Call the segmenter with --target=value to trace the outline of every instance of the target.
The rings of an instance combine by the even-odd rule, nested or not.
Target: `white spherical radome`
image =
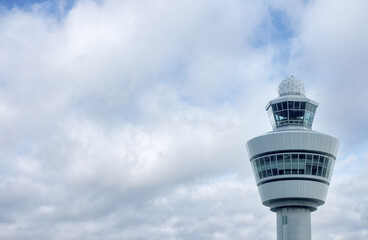
[[[278,92],[280,97],[286,95],[303,95],[304,97],[305,93],[304,84],[298,79],[292,75],[291,76],[285,79],[279,84],[278,88]]]

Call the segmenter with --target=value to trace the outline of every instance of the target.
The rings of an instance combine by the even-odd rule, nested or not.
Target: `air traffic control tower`
[[[303,83],[292,75],[282,81],[278,88],[279,97],[270,101],[266,107],[271,123],[273,131],[249,140],[246,145],[262,203],[277,214],[277,240],[311,240],[311,213],[325,203],[331,176],[339,145],[339,141],[335,138],[311,129],[318,103],[306,97]]]

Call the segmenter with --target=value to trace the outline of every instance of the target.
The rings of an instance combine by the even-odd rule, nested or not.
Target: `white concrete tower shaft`
[[[301,207],[285,207],[277,209],[277,239],[285,240],[292,239],[302,239],[304,240],[311,239],[311,210],[307,208]]]
[[[263,205],[270,207],[270,210],[277,213],[277,240],[311,240],[311,212],[316,210],[318,206],[325,203],[331,176],[338,149],[339,143],[337,139],[328,135],[311,130],[318,103],[305,97],[303,84],[292,75],[279,84],[279,97],[269,102],[266,107],[272,125],[273,131],[249,140],[246,145],[260,196]]]

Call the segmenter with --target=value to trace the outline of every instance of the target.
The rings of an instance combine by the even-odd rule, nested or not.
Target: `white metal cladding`
[[[299,198],[308,199],[318,200],[323,202],[325,202],[328,190],[328,185],[326,184],[314,181],[298,180],[285,180],[279,181],[271,182],[263,184],[258,187],[259,193],[263,204],[267,206],[271,200],[292,199],[301,199]]]
[[[260,136],[254,138],[248,141],[246,145],[250,158],[257,155],[269,152],[278,151],[293,150],[316,151],[331,154],[336,158],[337,153],[339,145],[339,141],[335,138],[325,134],[314,131],[310,131],[298,130],[293,131],[289,130],[290,131],[276,131],[270,132]]]

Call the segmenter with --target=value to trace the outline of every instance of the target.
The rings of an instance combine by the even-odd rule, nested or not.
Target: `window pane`
[[[284,157],[285,173],[286,174],[291,174],[291,161],[290,156],[289,154],[285,154]]]
[[[286,120],[288,118],[288,114],[286,110],[279,112],[280,121],[281,120]]]
[[[311,113],[309,111],[305,111],[305,114],[304,119],[308,122],[310,122],[310,117]]]
[[[276,125],[279,126],[281,126],[287,124],[288,114],[287,110],[282,110],[284,111],[281,111],[274,113],[276,121]]]
[[[279,175],[283,175],[284,173],[284,168],[283,155],[279,154],[281,155],[277,155],[277,161],[278,169],[278,173]]]
[[[319,156],[317,155],[313,155],[313,159],[312,170],[311,174],[316,176],[317,175],[319,160]]]
[[[258,174],[259,179],[263,178],[262,177],[261,171],[260,160],[261,159],[256,159],[255,161],[256,165],[257,166],[256,171]]]
[[[292,174],[298,174],[298,154],[292,154]]]
[[[307,162],[306,167],[306,173],[307,175],[311,175],[312,169],[311,171],[312,167],[312,164],[308,164]]]
[[[273,113],[271,108],[269,108],[268,111],[269,118],[272,126],[274,129],[275,125],[275,117]]]
[[[312,166],[312,175],[315,175],[313,176],[317,175],[317,166],[313,165]]]
[[[270,155],[271,163],[271,168],[277,167],[276,158],[275,154],[274,156],[273,154],[271,157]]]
[[[295,102],[294,105],[295,109],[300,109],[300,102]]]
[[[306,103],[305,102],[301,102],[300,109],[303,109],[303,111],[306,107]]]
[[[300,120],[304,120],[304,116],[305,112],[304,110],[301,110],[297,112],[297,119]]]
[[[273,176],[278,175],[277,172],[277,165],[276,156],[274,155],[273,154],[270,158],[271,162],[271,164],[272,174],[275,175]]]
[[[264,160],[263,158],[260,158],[260,166],[261,166],[260,170],[264,170],[265,167]]]
[[[280,120],[279,116],[279,112],[275,112],[274,114],[276,121],[279,121]]]
[[[299,174],[304,174],[305,172],[306,167],[305,160],[305,156],[306,158],[305,154],[299,154]]]
[[[316,108],[318,107],[314,106],[316,105],[310,104],[310,110],[313,114],[314,113],[316,112]]]
[[[306,163],[308,164],[312,164],[312,155],[308,154],[307,156],[306,154]]]
[[[260,169],[260,160],[258,158],[256,161],[257,169]]]
[[[319,160],[318,169],[317,176],[322,176],[322,172],[324,163],[324,157],[322,156],[320,156]]]
[[[310,106],[313,106],[309,103],[306,104],[306,109],[311,112],[312,112],[312,107]]]
[[[282,104],[281,103],[277,103],[277,105],[278,111],[283,110],[282,108]]]
[[[269,157],[265,157],[264,160],[265,165],[265,169],[270,169],[270,161]]]
[[[318,161],[319,157],[318,155],[314,155],[313,158],[312,171],[312,175],[317,175],[317,173],[319,161],[319,159]]]
[[[256,161],[254,161],[256,160],[252,161],[252,165],[253,171],[257,181],[258,181],[259,178],[257,170]]]
[[[331,168],[331,166],[334,160],[332,159],[330,159],[328,163],[328,168],[332,169]]]
[[[325,157],[324,164],[323,165],[326,169],[328,165],[328,162],[331,160],[329,158]]]
[[[288,102],[288,109],[294,109],[294,102],[290,102],[292,101]]]
[[[272,111],[275,112],[277,111],[276,104],[272,104]]]
[[[286,110],[287,108],[287,102],[282,102],[283,110]]]
[[[289,119],[291,123],[298,124],[302,124],[304,123],[303,118],[304,120],[304,110],[289,110]]]
[[[322,167],[319,166],[318,169],[317,176],[321,176],[322,174]]]
[[[323,167],[322,172],[322,177],[326,177],[326,169],[327,168]]]
[[[333,163],[333,161],[335,160],[331,159],[328,161],[328,165],[326,175],[327,178],[330,178],[330,175]]]

